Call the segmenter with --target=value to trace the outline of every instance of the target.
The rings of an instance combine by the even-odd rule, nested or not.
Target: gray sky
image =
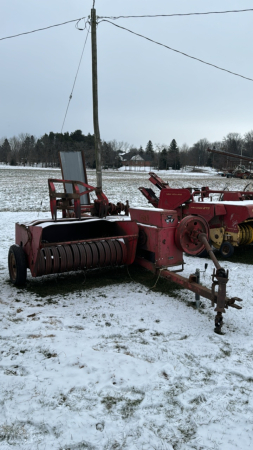
[[[229,131],[243,134],[252,129],[253,82],[242,79],[205,65],[140,38],[103,21],[98,27],[98,66],[100,131],[102,139],[124,141],[137,146],[145,146],[149,138],[155,143],[169,144],[174,137],[180,146],[185,142],[190,145],[202,138],[221,140]],[[1,102],[0,137],[29,133],[38,137],[51,131],[60,132],[87,31],[77,31],[74,23],[12,39],[0,41],[1,70],[0,75],[0,98]],[[252,43],[253,39],[253,12],[233,14],[164,18],[120,19],[116,23],[188,54],[253,79]],[[0,24],[0,38],[89,15],[93,0],[0,0],[1,9]],[[95,6],[98,16],[165,14],[253,8],[252,0],[124,0],[96,0]],[[91,86],[91,48],[89,36],[63,131],[82,129],[83,133],[93,133]]]

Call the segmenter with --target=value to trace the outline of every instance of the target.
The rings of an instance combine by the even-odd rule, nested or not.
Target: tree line
[[[125,142],[113,141],[102,141],[102,163],[104,168],[120,168],[125,162],[138,155],[145,161],[149,161],[151,166],[160,170],[165,170],[172,169],[176,170],[186,166],[193,166],[198,167],[209,166],[217,169],[221,169],[225,166],[233,166],[240,161],[230,160],[225,156],[211,153],[206,150],[209,148],[221,149],[227,152],[239,155],[247,156],[253,159],[253,130],[242,136],[237,133],[229,133],[222,141],[210,142],[206,139],[201,139],[190,147],[185,143],[179,148],[174,138],[169,145],[163,144],[153,144],[150,139],[145,148],[141,147],[137,148]],[[7,139],[3,137],[0,141],[0,163],[12,165],[18,165],[31,166],[38,165],[44,167],[59,167],[59,159],[58,155],[59,151],[75,151],[84,150],[87,168],[95,168],[95,146],[94,135],[89,134],[84,135],[81,130],[77,130],[71,133],[67,132],[63,134],[51,132],[37,139],[34,135],[24,134]]]

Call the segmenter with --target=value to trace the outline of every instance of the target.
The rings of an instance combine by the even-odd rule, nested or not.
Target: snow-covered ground
[[[0,234],[1,238],[0,257],[0,326],[0,448],[20,450],[46,449],[147,450],[244,450],[253,448],[253,339],[252,265],[226,262],[222,265],[231,271],[227,295],[243,297],[243,311],[229,310],[225,315],[224,335],[213,334],[214,311],[206,299],[198,310],[193,307],[194,293],[168,288],[167,294],[159,290],[160,279],[155,290],[151,291],[144,285],[131,280],[139,279],[133,267],[128,268],[132,279],[125,277],[123,283],[107,284],[107,278],[98,273],[98,282],[87,283],[82,275],[62,275],[34,280],[29,277],[26,289],[17,289],[8,282],[7,256],[9,246],[14,243],[14,223],[49,216],[47,177],[59,177],[57,170],[0,170]],[[147,206],[146,201],[136,187],[149,186],[147,173],[104,172],[104,190],[112,202],[128,198],[132,206]],[[210,260],[186,257],[185,277],[208,262],[207,272],[202,275],[202,283],[210,287],[212,268]],[[206,186],[206,179],[192,174],[182,178],[180,174],[162,175],[173,186]],[[217,177],[208,177],[209,187],[222,188],[225,182]],[[245,183],[228,179],[228,185],[241,189]],[[95,184],[95,173],[88,172],[89,184]],[[151,275],[147,274],[150,287],[155,283]],[[120,281],[125,269],[121,269],[118,276]]]

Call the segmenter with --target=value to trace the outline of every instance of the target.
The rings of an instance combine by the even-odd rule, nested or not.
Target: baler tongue
[[[198,245],[203,245],[213,263],[217,269],[213,271],[212,280],[212,288],[211,292],[212,294],[211,299],[214,306],[216,302],[216,306],[215,310],[217,313],[215,317],[215,332],[220,334],[223,323],[223,318],[222,313],[225,313],[229,306],[238,309],[242,309],[242,307],[235,304],[235,301],[241,301],[243,300],[237,297],[229,299],[226,295],[226,286],[229,279],[228,276],[228,271],[221,267],[208,241],[208,225],[203,218],[199,217],[188,216],[181,221],[176,232],[176,240],[183,250],[187,249],[188,252],[194,253],[193,243],[199,252]],[[209,294],[208,293],[205,287],[204,290],[205,294]],[[215,289],[218,285],[218,291],[216,294]],[[202,295],[205,297],[208,295]]]

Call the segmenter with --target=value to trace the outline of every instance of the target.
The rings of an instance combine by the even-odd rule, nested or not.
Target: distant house
[[[134,168],[136,170],[142,170],[140,169],[146,167],[150,167],[152,166],[152,162],[150,160],[149,161],[145,155],[141,156],[138,154],[129,158],[129,154],[125,154],[122,159],[122,165],[125,166],[126,171],[128,167],[130,169]]]

